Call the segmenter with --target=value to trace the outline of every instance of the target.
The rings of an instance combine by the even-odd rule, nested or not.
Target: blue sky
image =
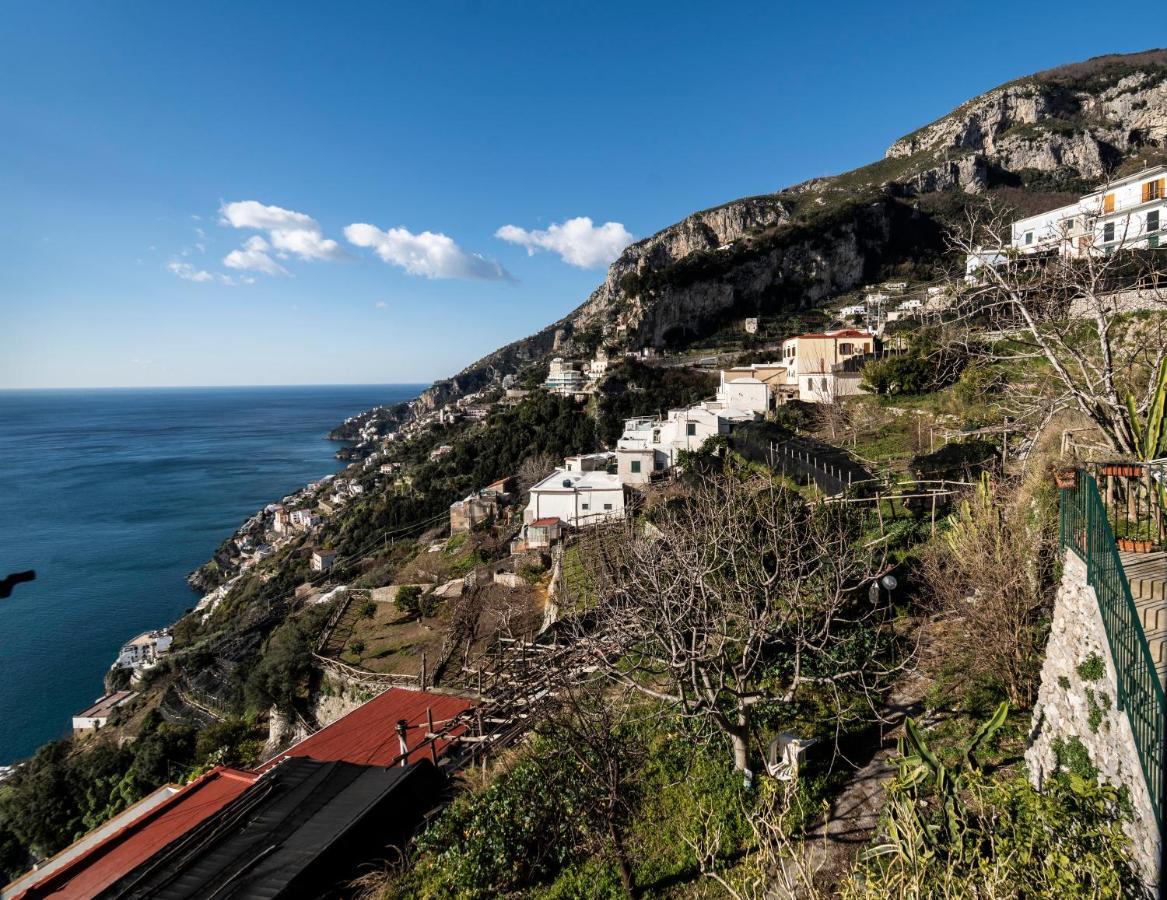
[[[696,210],[878,159],[889,143],[975,94],[1022,74],[1103,53],[1144,50],[1154,35],[1098,29],[1096,3],[1040,7],[915,3],[565,3],[443,2],[399,4],[57,3],[6,3],[0,63],[0,387],[415,382],[448,375],[499,345],[536,330],[578,305],[604,276],[604,263],[629,236],[644,237]]]

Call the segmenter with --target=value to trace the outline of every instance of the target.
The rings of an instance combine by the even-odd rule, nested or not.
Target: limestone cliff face
[[[974,154],[1008,171],[1074,169],[1084,178],[1101,179],[1124,155],[1142,146],[1163,144],[1167,139],[1167,74],[1160,56],[1149,54],[1144,67],[1122,75],[1128,68],[1115,66],[1076,76],[1074,67],[1051,71],[991,91],[967,103],[945,117],[895,142],[885,153],[888,158],[909,157],[922,151]]]
[[[747,198],[694,214],[627,248],[610,267],[604,280],[579,308],[535,335],[509,344],[427,391],[414,406],[423,413],[554,353],[581,358],[601,342],[621,348],[678,345],[722,327],[735,316],[765,315],[810,305],[874,279],[890,264],[916,261],[943,251],[942,222],[934,219],[923,197],[944,193],[960,197],[989,190],[999,183],[1024,182],[1021,175],[1048,172],[1097,182],[1135,151],[1167,148],[1167,50],[1101,58],[1032,75],[974,98],[941,119],[895,142],[880,162],[840,176],[818,178],[770,195]]]

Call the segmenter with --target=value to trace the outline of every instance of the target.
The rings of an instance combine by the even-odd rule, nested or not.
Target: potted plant
[[[1115,523],[1116,543],[1120,551],[1140,553],[1147,553],[1154,549],[1155,543],[1153,536],[1153,523],[1149,520],[1131,521],[1123,519]]]
[[[1142,466],[1138,464],[1124,463],[1109,463],[1101,465],[1100,472],[1101,476],[1127,477],[1139,477],[1142,473]]]
[[[1068,467],[1059,468],[1054,471],[1054,478],[1057,488],[1062,489],[1072,489],[1076,487],[1077,477],[1077,469]]]

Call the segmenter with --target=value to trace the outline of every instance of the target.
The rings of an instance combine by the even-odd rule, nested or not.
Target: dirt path
[[[929,680],[918,672],[913,672],[895,686],[887,704],[881,711],[884,721],[876,738],[872,755],[851,777],[832,803],[828,816],[807,834],[804,863],[810,871],[816,872],[815,883],[829,894],[848,875],[858,854],[870,840],[878,823],[886,798],[885,785],[897,770],[892,761],[905,717],[920,715]]]

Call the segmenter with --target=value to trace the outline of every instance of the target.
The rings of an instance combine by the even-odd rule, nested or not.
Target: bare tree
[[[688,494],[665,507],[650,526],[635,532],[593,531],[581,537],[581,552],[591,576],[589,625],[618,646],[618,653],[601,642],[596,663],[613,679],[714,725],[729,738],[736,770],[748,769],[753,716],[759,704],[791,703],[805,687],[868,689],[890,673],[871,650],[885,635],[884,609],[869,602],[864,587],[879,569],[880,561],[862,542],[856,513],[844,505],[809,504],[774,477],[729,468],[722,474],[695,474]]]
[[[1034,512],[1030,497],[1015,490],[1003,490],[985,475],[975,494],[962,504],[953,526],[945,534],[945,540],[922,555],[922,576],[953,627],[950,639],[951,661],[966,679],[990,678],[1001,686],[1012,706],[1026,709],[1033,703],[1041,661],[1042,637],[1040,622],[1050,600],[1051,569],[1057,554],[1048,536],[1051,529]]]
[[[626,891],[630,897],[636,895],[631,859],[625,844],[625,828],[633,812],[633,788],[646,755],[646,749],[636,729],[636,711],[627,690],[612,690],[609,682],[593,679],[581,684],[565,684],[558,690],[557,705],[539,727],[539,732],[552,738],[559,753],[568,755],[587,779],[596,801],[587,808],[590,833],[596,836],[600,851],[610,856],[615,863]]]
[[[1020,417],[1042,426],[1057,412],[1072,407],[1094,423],[1114,451],[1133,455],[1137,449],[1136,431],[1125,400],[1128,393],[1134,396],[1137,415],[1146,411],[1155,388],[1151,376],[1167,354],[1167,264],[1154,253],[1132,253],[1139,236],[1119,221],[1113,241],[1104,248],[1094,243],[1093,220],[1086,213],[1065,222],[1039,252],[1021,253],[1010,245],[1011,215],[991,201],[970,213],[966,226],[952,237],[953,248],[980,262],[972,283],[959,292],[948,317],[948,329],[971,350],[994,360],[1038,360],[1048,365],[1051,378],[1035,379],[1028,387],[1017,386],[1004,401],[1015,405]],[[1150,315],[1130,315],[1136,310]]]

